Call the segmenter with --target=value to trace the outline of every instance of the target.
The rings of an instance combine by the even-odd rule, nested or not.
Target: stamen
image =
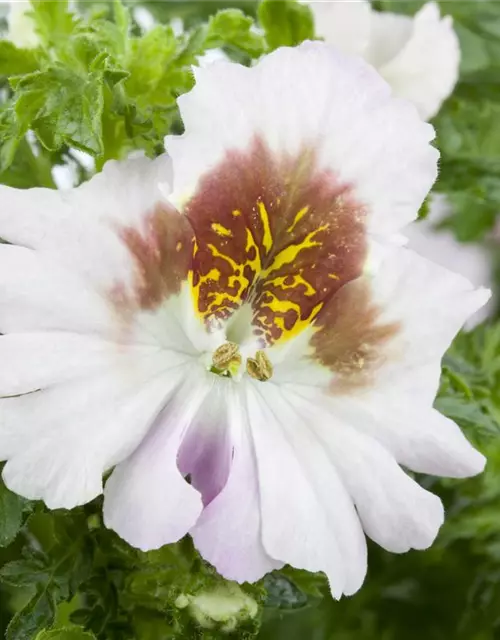
[[[212,372],[222,376],[231,377],[236,375],[242,363],[242,358],[239,352],[239,346],[232,342],[226,342],[215,350],[212,356]]]
[[[248,357],[246,365],[247,373],[252,377],[260,381],[267,381],[273,376],[273,366],[264,351],[257,351],[255,359]]]

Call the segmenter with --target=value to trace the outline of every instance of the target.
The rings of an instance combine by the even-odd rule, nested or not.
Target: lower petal
[[[92,377],[86,376],[19,397],[6,398],[0,401],[0,459],[8,460],[3,472],[4,479],[10,489],[30,499],[43,499],[50,508],[71,508],[89,501],[102,492],[102,473],[131,454],[145,434],[183,375],[183,365],[169,369],[165,366],[164,353],[158,356],[132,360],[118,372],[109,368]]]
[[[388,451],[372,438],[359,433],[348,424],[342,422],[333,414],[321,409],[321,399],[317,397],[314,404],[290,393],[290,399],[298,413],[309,420],[326,448],[354,502],[365,532],[372,539],[387,550],[399,553],[414,549],[426,549],[432,544],[444,520],[444,510],[439,498],[422,488],[403,471]]]
[[[254,582],[273,569],[280,568],[283,564],[270,557],[263,547],[261,537],[261,509],[254,450],[247,421],[245,408],[237,392],[233,390],[226,400],[228,408],[227,423],[233,448],[233,457],[229,478],[223,490],[203,511],[191,534],[198,550],[207,561],[214,565],[218,572],[226,578],[240,582]]]
[[[210,391],[210,385],[205,372],[201,369],[198,377],[190,376],[168,404],[142,443],[128,459],[116,467],[105,486],[104,519],[106,526],[114,530],[131,545],[145,551],[158,548],[166,544],[175,542],[182,538],[195,523],[202,509],[202,499],[198,491],[187,483],[177,466],[177,456],[184,434]]]
[[[352,501],[322,445],[305,421],[291,408],[291,398],[274,384],[257,383],[248,390],[248,408],[258,467],[264,547],[270,555],[296,567],[312,571],[323,571],[327,574],[334,597],[355,593],[360,587],[366,574],[366,541]]]

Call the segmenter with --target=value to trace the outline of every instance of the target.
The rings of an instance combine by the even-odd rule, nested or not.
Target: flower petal
[[[341,51],[349,54],[362,55],[368,45],[370,37],[370,17],[371,11],[370,2],[366,0],[355,0],[326,2],[314,0],[310,2],[303,1],[303,4],[308,4],[314,16],[316,35],[325,39],[326,43],[335,46]]]
[[[0,336],[0,361],[9,365],[0,369],[0,396],[12,396],[30,393],[57,384],[80,378],[88,378],[91,374],[98,373],[113,364],[124,367],[130,366],[135,356],[139,358],[157,353],[157,349],[149,347],[134,347],[112,344],[95,337],[60,331],[55,332],[15,333]]]
[[[436,115],[442,103],[452,92],[458,79],[460,58],[460,50],[459,41],[450,16],[440,18],[439,6],[434,2],[428,2],[414,17],[411,34],[406,43],[395,56],[377,69],[389,83],[397,95],[408,99],[416,105],[422,118],[429,119]],[[385,21],[386,14],[382,13],[376,15],[385,42],[394,32],[394,24]]]
[[[369,42],[364,54],[364,58],[378,70],[397,56],[405,46],[412,36],[413,28],[413,21],[411,17],[385,11],[383,12],[372,10],[370,14],[370,33]]]
[[[113,351],[109,350],[110,364],[89,375],[65,381],[41,391],[22,396],[0,400],[0,459],[7,460],[3,473],[6,484],[14,491],[31,499],[43,499],[50,508],[70,508],[89,501],[102,492],[102,473],[129,455],[141,440],[177,385],[186,362],[186,358],[179,358],[176,362],[165,360],[164,354],[158,351],[131,355],[113,360]]]
[[[267,56],[253,68],[221,62],[196,71],[196,87],[178,100],[186,131],[182,137],[167,137],[167,148],[173,159],[175,182],[171,200],[182,209],[195,193],[201,176],[209,176],[231,151],[248,153],[257,136],[278,159],[288,157],[295,159],[308,148],[316,154],[319,170],[330,172],[340,184],[352,186],[354,197],[369,211],[369,228],[379,234],[392,233],[414,218],[417,210],[436,176],[437,151],[428,144],[433,137],[433,129],[419,121],[413,107],[391,97],[389,89],[374,70],[359,59],[347,57],[321,43],[305,43],[294,49],[280,49]],[[238,210],[239,195],[236,191],[233,210]]]
[[[432,544],[444,519],[444,512],[442,504],[438,497],[426,491],[402,471],[392,456],[375,440],[358,432],[331,412],[318,395],[309,401],[290,391],[289,398],[297,412],[310,422],[326,448],[354,502],[365,532],[369,537],[389,551],[401,553],[412,549],[425,549]]]
[[[393,246],[383,253],[378,264],[373,264],[371,270],[359,279],[349,283],[324,307],[316,322],[316,330],[311,339],[315,358],[334,373],[331,390],[339,394],[357,389],[360,394],[371,389],[383,389],[389,393],[397,389],[400,394],[407,394],[417,402],[431,407],[438,389],[442,357],[455,335],[468,317],[487,302],[491,293],[483,289],[475,289],[468,280],[433,263],[404,248]]]
[[[426,260],[406,249],[394,247],[386,251],[379,265],[374,265],[372,272],[345,286],[334,298],[319,318],[316,333],[310,333],[316,367],[302,344],[302,365],[287,373],[291,368],[291,360],[284,359],[277,369],[280,381],[299,384],[305,389],[316,382],[329,389],[331,413],[381,442],[400,463],[414,470],[442,475],[462,477],[480,472],[484,465],[484,457],[474,450],[454,424],[433,411],[432,407],[439,384],[442,356],[465,320],[488,300],[489,292],[483,289],[475,289],[466,279]],[[324,373],[329,369],[332,376],[328,384]],[[297,353],[290,352],[294,358],[300,357],[300,348]]]
[[[104,170],[78,188],[62,191],[38,188],[23,190],[0,186],[0,199],[2,203],[0,214],[0,237],[11,243],[50,253],[53,259],[78,272],[101,289],[106,289],[114,285],[117,278],[130,280],[134,275],[129,253],[117,231],[117,226],[140,227],[147,213],[160,203],[165,203],[164,193],[160,188],[160,183],[168,183],[171,177],[170,160],[164,156],[154,161],[142,157],[122,162],[111,161],[105,165]]]
[[[249,387],[248,408],[258,467],[261,504],[263,541],[265,549],[271,556],[298,568],[314,571],[323,571],[327,574],[334,597],[340,597],[341,593],[352,594],[360,588],[366,572],[366,544],[359,520],[351,500],[322,444],[304,420],[291,407],[286,391],[270,383],[257,383]]]
[[[55,263],[47,257],[23,247],[0,245],[0,332],[4,333],[30,331],[48,330],[73,331],[79,333],[105,334],[110,331],[110,310],[103,299],[86,284],[78,275]]]
[[[210,379],[205,371],[193,369],[181,389],[177,391],[141,444],[130,457],[115,468],[105,487],[104,518],[106,526],[114,530],[130,544],[143,550],[155,549],[178,540],[186,534],[196,521],[202,509],[201,495],[185,480],[177,466],[177,455],[186,431],[211,389]]]
[[[204,505],[208,505],[221,491],[225,485],[230,471],[233,454],[229,424],[226,409],[233,382],[228,378],[213,376],[213,386],[209,396],[205,401],[200,410],[194,417],[183,439],[178,454],[177,462],[180,472],[185,476],[189,476],[191,485],[202,495]]]
[[[228,394],[227,403],[228,413],[224,427],[229,433],[233,449],[233,457],[229,477],[224,488],[219,494],[203,511],[191,534],[198,550],[207,561],[214,565],[218,572],[226,578],[240,582],[254,582],[273,569],[279,568],[284,564],[269,557],[262,544],[261,531],[260,499],[254,450],[246,418],[246,409],[238,393],[233,388]]]

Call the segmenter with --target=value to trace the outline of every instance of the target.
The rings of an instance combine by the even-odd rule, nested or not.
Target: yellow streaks
[[[314,240],[315,236],[328,228],[328,224],[322,226],[308,234],[301,243],[290,245],[278,253],[271,265],[265,270],[261,272],[260,277],[265,278],[271,273],[279,269],[285,265],[293,263],[301,252],[305,249],[321,246],[322,243]]]
[[[303,321],[301,318],[301,312],[302,310],[300,305],[290,300],[281,300],[272,293],[267,291],[267,295],[271,296],[271,300],[262,304],[262,308],[266,307],[275,314],[273,321],[274,326],[277,326],[282,332],[281,336],[274,342],[278,343],[283,342],[292,338],[299,334],[310,325],[323,306],[322,302],[317,304],[313,309],[309,317]],[[291,329],[286,329],[284,319],[284,317],[288,311],[294,311],[298,317]]]
[[[316,293],[316,289],[306,280],[305,280],[301,274],[295,274],[292,276],[282,276],[271,279],[266,281],[266,286],[278,287],[284,290],[289,289],[295,288],[299,285],[304,285],[306,289],[305,295],[311,296]],[[293,278],[293,282],[287,285],[286,281],[290,278]]]
[[[238,217],[242,215],[240,210],[233,210],[232,213],[233,217]]]
[[[269,217],[266,207],[262,201],[258,201],[258,208],[260,216],[262,221],[263,227],[263,236],[262,243],[266,251],[266,254],[270,252],[273,242],[272,236],[270,228]]]
[[[300,221],[308,212],[310,207],[307,205],[298,211],[298,212],[289,228],[288,226],[287,232],[292,232],[296,226]]]
[[[215,231],[219,236],[224,237],[232,237],[232,234],[233,235],[231,230],[218,223],[212,223],[211,227],[213,231]]]

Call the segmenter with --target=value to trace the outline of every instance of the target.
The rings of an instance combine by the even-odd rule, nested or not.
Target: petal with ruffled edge
[[[249,154],[257,138],[277,161],[289,160],[295,162],[308,153],[315,157],[319,171],[330,173],[339,184],[352,189],[354,197],[367,209],[370,229],[378,234],[392,233],[411,221],[436,176],[437,151],[428,144],[435,137],[432,128],[419,121],[412,106],[393,98],[389,88],[376,72],[360,59],[345,56],[322,43],[307,42],[294,49],[282,48],[267,56],[251,69],[232,63],[218,62],[196,72],[196,85],[192,91],[178,99],[186,133],[179,137],[166,137],[166,147],[173,160],[175,183],[171,199],[182,211],[196,193],[202,176],[207,180],[231,154]],[[229,215],[239,207],[240,188],[234,198],[232,209],[222,214]],[[236,187],[234,177],[228,174],[228,183]],[[260,196],[264,196],[268,185],[263,183]]]
[[[183,379],[199,349],[210,348],[213,340],[193,313],[188,276],[192,258],[193,233],[188,221],[167,203],[159,186],[160,179],[168,179],[170,163],[164,158],[152,161],[143,158],[121,163],[110,163],[100,175],[76,189],[65,192],[38,189],[22,191],[1,186],[0,234],[13,245],[0,245],[0,332],[0,353],[10,361],[10,374],[0,376],[0,459],[8,460],[3,473],[7,486],[28,498],[44,499],[50,507],[69,507],[91,500],[102,491],[102,473],[132,454]]]
[[[115,468],[105,487],[104,512],[105,524],[132,545],[144,550],[159,548],[165,544],[175,542],[185,535],[195,523],[203,507],[201,494],[185,480],[177,464],[178,453],[187,430],[192,423],[199,420],[199,414],[203,409],[205,400],[211,391],[213,376],[200,368],[194,370],[166,407],[148,434],[133,454]]]
[[[450,16],[440,17],[439,6],[434,2],[429,2],[411,20],[402,16],[395,16],[391,14],[372,12],[372,41],[366,60],[373,61],[381,75],[389,82],[396,95],[410,100],[417,108],[422,118],[427,120],[435,116],[443,102],[452,92],[458,79],[460,58],[460,50],[459,41]],[[377,64],[377,51],[386,48],[388,42],[394,44],[393,57],[386,56]]]
[[[444,519],[444,510],[439,498],[420,487],[417,483],[404,473],[390,453],[373,438],[361,434],[331,411],[331,406],[318,395],[308,400],[288,388],[286,396],[289,403],[305,421],[309,422],[328,453],[355,505],[366,535],[389,551],[400,553],[413,549],[426,549],[432,544]]]
[[[465,320],[489,299],[489,291],[475,288],[464,278],[426,260],[403,248],[392,248],[370,274],[348,284],[335,296],[318,317],[314,330],[304,336],[296,349],[276,350],[276,356],[270,351],[271,360],[278,360],[274,377],[275,383],[294,386],[296,393],[315,397],[319,390],[311,385],[325,388],[325,403],[333,415],[380,442],[399,462],[413,470],[441,475],[462,477],[480,472],[484,465],[484,457],[472,448],[456,425],[434,411],[432,407],[439,383],[442,356]],[[291,363],[298,360],[300,366]]]
[[[248,386],[248,414],[257,460],[261,508],[263,545],[269,555],[293,566],[311,571],[324,571],[328,577],[333,597],[356,592],[364,580],[367,562],[365,538],[351,498],[309,420],[305,420],[292,407],[286,393],[273,383],[256,383]]]

